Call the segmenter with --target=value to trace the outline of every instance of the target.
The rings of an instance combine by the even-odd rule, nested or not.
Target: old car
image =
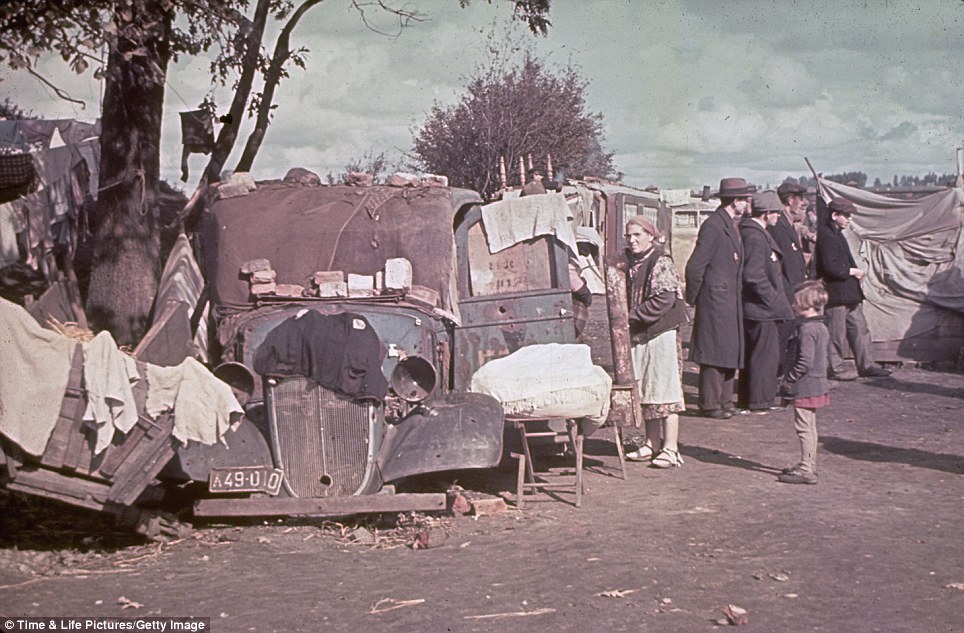
[[[194,241],[210,307],[208,361],[216,376],[233,387],[245,415],[218,443],[180,442],[171,437],[171,416],[153,420],[141,415],[142,434],[119,439],[104,458],[86,455],[90,440],[76,410],[83,400],[82,376],[74,374],[69,395],[78,402],[58,424],[59,454],[33,459],[12,449],[11,488],[115,513],[147,502],[155,483],[200,495],[192,505],[194,516],[346,515],[355,513],[445,509],[445,493],[399,493],[395,485],[419,474],[495,466],[506,456],[503,407],[494,397],[467,391],[473,373],[488,361],[532,344],[575,341],[565,243],[554,234],[517,235],[494,250],[478,194],[430,180],[408,180],[392,185],[332,186],[278,180],[221,191],[203,213]],[[151,345],[172,365],[183,355],[169,332],[153,335]],[[200,307],[163,312],[176,322],[197,327]]]

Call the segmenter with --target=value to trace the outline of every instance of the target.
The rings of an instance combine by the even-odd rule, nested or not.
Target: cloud
[[[629,184],[674,187],[713,185],[722,176],[743,174],[761,184],[807,173],[805,155],[823,172],[857,170],[889,180],[894,173],[952,172],[955,150],[964,136],[964,5],[954,1],[924,3],[914,0],[742,0],[738,2],[590,0],[574,3],[553,2],[549,36],[526,40],[557,65],[575,64],[587,79],[586,108],[604,115],[606,145]],[[307,69],[294,68],[279,89],[276,114],[254,168],[255,177],[278,177],[295,163],[325,174],[370,151],[399,155],[412,145],[411,129],[425,120],[434,103],[452,104],[461,94],[464,81],[488,56],[511,11],[511,2],[473,2],[464,10],[455,2],[420,2],[428,18],[393,38],[370,32],[345,2],[332,0],[312,9],[295,32],[292,45],[310,48]],[[169,73],[161,159],[166,177],[176,179],[180,157],[178,111],[195,107],[210,89],[209,59],[202,57],[178,61]],[[55,100],[32,79],[0,69],[3,89],[22,105],[45,115],[93,118],[101,90],[98,82],[66,72],[57,58],[43,67],[92,104],[84,112]],[[232,91],[222,87],[212,91],[220,108],[226,109]],[[204,158],[191,158],[192,173],[199,174]],[[243,121],[240,146],[252,124]]]

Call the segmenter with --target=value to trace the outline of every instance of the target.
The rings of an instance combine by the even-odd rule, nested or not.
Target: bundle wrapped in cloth
[[[602,368],[592,363],[589,346],[580,344],[553,344],[526,346],[505,357],[489,361],[474,374],[470,386],[471,391],[491,395],[501,402],[506,415],[554,418],[584,418],[598,426],[606,420],[610,406],[611,378]]]

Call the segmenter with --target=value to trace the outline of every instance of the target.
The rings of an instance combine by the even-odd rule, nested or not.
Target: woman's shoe
[[[780,482],[790,484],[802,484],[813,485],[817,484],[817,477],[811,473],[800,471],[792,473],[779,475],[777,479]]]
[[[798,474],[806,470],[806,466],[801,462],[794,465],[781,469],[781,474],[787,475],[790,474]],[[816,470],[813,471],[808,471],[812,473],[810,474],[816,475]]]
[[[644,462],[651,461],[654,457],[655,453],[652,447],[644,444],[644,445],[635,450],[627,452],[625,456],[627,460],[635,462]]]
[[[653,458],[652,465],[653,467],[663,469],[677,467],[681,467],[683,463],[683,460],[679,452],[664,448]]]

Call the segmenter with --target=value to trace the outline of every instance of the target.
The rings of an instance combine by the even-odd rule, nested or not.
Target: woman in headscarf
[[[683,297],[682,283],[671,257],[656,243],[661,234],[652,222],[641,216],[634,216],[627,221],[625,237],[627,245],[629,318],[634,370],[638,384],[646,435],[643,445],[626,455],[631,461],[651,461],[653,466],[659,468],[680,467],[683,462],[678,446],[679,428],[679,413],[685,410],[682,386],[682,349],[679,328],[689,320]]]

